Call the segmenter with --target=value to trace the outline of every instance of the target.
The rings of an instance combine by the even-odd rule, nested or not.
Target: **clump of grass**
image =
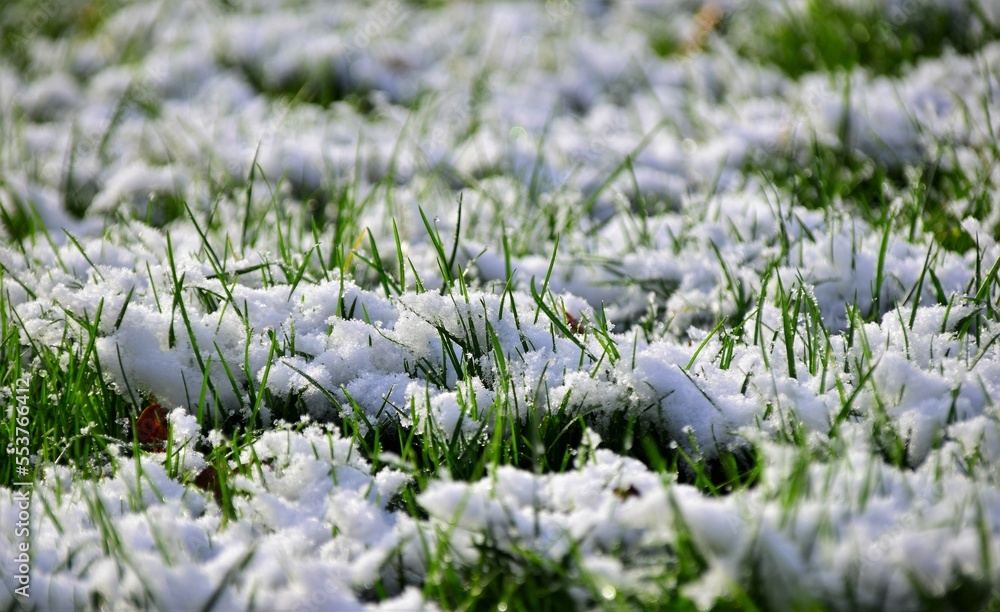
[[[34,235],[44,226],[34,206],[30,201],[26,202],[18,198],[12,202],[11,207],[0,206],[0,221],[11,244],[15,244],[23,250],[23,241]]]
[[[990,177],[973,176],[966,170],[947,160],[930,161],[921,165],[897,166],[881,163],[842,145],[826,146],[815,142],[808,153],[789,151],[785,154],[752,156],[747,159],[744,169],[748,176],[761,176],[767,184],[790,194],[794,204],[814,210],[828,210],[835,206],[846,206],[872,226],[882,225],[890,201],[903,197],[905,215],[899,220],[900,228],[912,240],[921,230],[931,233],[942,247],[948,250],[963,253],[975,248],[975,240],[960,225],[967,216],[984,222],[991,219],[990,192],[992,182]],[[989,228],[995,237],[1000,237],[1000,224]],[[992,151],[986,150],[981,153],[992,157]]]
[[[326,107],[336,102],[344,100],[350,101],[360,110],[373,108],[368,101],[364,91],[352,91],[345,79],[337,73],[336,67],[332,65],[322,64],[309,71],[301,70],[287,76],[284,80],[276,81],[266,79],[260,67],[245,63],[237,64],[245,78],[255,90],[270,97],[291,99],[297,103],[311,103]]]
[[[33,38],[42,37],[54,40],[91,34],[99,28],[105,19],[123,4],[118,0],[76,0],[40,3],[29,0],[11,0],[0,6],[0,29],[4,34],[0,39],[0,49],[6,57],[13,59],[16,66],[24,71],[30,64],[30,55],[27,48]]]
[[[129,417],[137,416],[136,407],[126,398],[112,390],[105,382],[93,348],[98,334],[95,323],[67,314],[68,323],[60,345],[51,346],[31,338],[10,307],[5,290],[0,295],[0,378],[5,388],[12,388],[16,380],[28,380],[26,403],[29,407],[28,442],[34,470],[50,464],[72,465],[82,477],[100,475],[107,466],[109,444],[129,444],[131,437],[128,427]],[[7,484],[20,480],[31,480],[15,474],[15,463],[6,445],[0,445],[0,482]],[[15,440],[16,424],[15,414],[0,423],[7,440]],[[82,328],[82,341],[68,330],[75,325]],[[94,320],[99,317],[102,304],[97,304]]]
[[[726,37],[742,56],[774,65],[795,79],[809,72],[847,70],[865,68],[876,74],[898,75],[921,58],[939,56],[949,47],[964,54],[973,52],[1000,35],[1000,29],[986,18],[976,0],[964,0],[954,7],[947,7],[934,3],[902,3],[888,11],[880,2],[856,2],[808,0],[801,9],[785,6],[783,10],[754,4],[726,21]]]

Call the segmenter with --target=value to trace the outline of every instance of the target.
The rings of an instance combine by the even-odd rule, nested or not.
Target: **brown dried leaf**
[[[222,502],[222,493],[221,482],[217,470],[212,466],[207,466],[198,474],[192,482],[197,487],[205,491],[211,492],[215,498],[217,503],[221,506]]]
[[[564,311],[564,316],[566,320],[567,326],[574,334],[580,335],[584,333],[584,326],[577,318],[572,315],[567,311]]]
[[[135,430],[138,441],[143,444],[151,444],[156,446],[158,451],[162,451],[169,434],[169,428],[167,418],[168,410],[159,405],[155,400],[150,405],[146,407],[135,422]]]
[[[627,488],[617,487],[613,490],[614,494],[620,498],[620,499],[625,500],[630,497],[641,497],[641,493],[633,485],[629,485]]]

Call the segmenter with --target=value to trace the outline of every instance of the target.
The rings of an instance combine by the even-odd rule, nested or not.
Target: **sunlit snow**
[[[644,22],[656,18],[680,40],[693,28],[695,2],[450,3],[424,10],[408,3],[236,2],[240,9],[187,0],[126,4],[88,34],[55,41],[32,31],[22,50],[27,69],[0,57],[0,205],[8,216],[28,210],[49,232],[16,243],[5,223],[0,260],[4,304],[34,343],[52,347],[88,336],[78,321],[101,313],[94,350],[107,382],[122,395],[153,396],[172,412],[174,455],[116,453],[99,483],[76,479],[66,466],[48,466],[34,489],[32,603],[39,609],[106,604],[113,608],[435,609],[420,589],[430,563],[446,554],[456,567],[474,568],[483,554],[531,554],[562,567],[568,579],[647,602],[671,576],[678,539],[690,540],[707,568],[679,591],[703,608],[743,590],[748,575],[773,609],[793,608],[799,592],[831,608],[914,609],[966,578],[1000,586],[1000,412],[1000,329],[967,294],[1000,257],[993,229],[1000,207],[962,227],[978,246],[962,254],[943,249],[923,226],[886,236],[845,208],[806,209],[744,169],[763,155],[808,162],[815,142],[842,145],[904,176],[910,166],[935,164],[995,180],[996,169],[979,154],[1000,128],[999,44],[924,60],[894,78],[861,71],[790,78],[726,50],[659,56],[647,45]],[[380,422],[475,445],[493,435],[500,405],[522,420],[541,410],[586,412],[590,428],[564,473],[538,473],[501,465],[474,482],[437,478],[415,496],[421,517],[396,496],[412,479],[405,466],[373,467],[335,424],[353,418],[362,434]],[[757,452],[765,468],[757,485],[715,497],[603,444],[620,417],[631,418],[669,450],[708,461],[725,452]],[[225,517],[212,494],[185,483],[208,465],[200,444],[225,445],[227,433],[203,434],[193,414],[203,393],[209,415],[247,419],[255,407],[250,388],[299,402],[309,423],[288,424],[262,405],[259,436],[231,466],[234,517]],[[13,544],[14,491],[0,490],[0,549]],[[448,291],[431,231],[469,284]],[[531,293],[546,289],[545,302],[586,332],[557,330]],[[711,329],[724,317],[751,317],[741,343]],[[383,286],[371,270],[372,242],[400,288]],[[917,204],[887,189],[886,215],[901,216]],[[789,332],[777,294],[794,295],[799,314]],[[15,608],[11,569],[4,564],[0,608]],[[341,267],[322,271],[316,262],[346,244]],[[802,328],[822,326],[830,343],[817,351]],[[333,203],[346,195],[358,206],[342,221]],[[90,203],[84,210],[66,198],[67,186]],[[905,446],[900,468],[882,460]],[[781,497],[789,481],[799,488],[794,502]],[[394,230],[406,262],[400,279]],[[886,16],[910,4],[884,1]],[[973,324],[983,343],[963,337]]]

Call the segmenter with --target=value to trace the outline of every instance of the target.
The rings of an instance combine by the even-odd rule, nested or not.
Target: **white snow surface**
[[[169,409],[177,456],[115,454],[103,479],[90,483],[63,466],[46,466],[33,491],[33,606],[44,609],[106,603],[114,608],[410,609],[433,608],[419,590],[432,555],[447,554],[459,568],[475,568],[485,547],[565,565],[571,579],[648,599],[663,591],[679,539],[690,539],[707,568],[681,591],[704,609],[732,594],[750,573],[773,609],[792,609],[800,596],[835,609],[917,609],[923,596],[942,597],[962,578],[1000,586],[1000,342],[1000,330],[966,294],[1000,257],[993,230],[1000,210],[962,225],[979,247],[962,255],[941,249],[924,227],[885,236],[845,209],[808,210],[744,173],[745,164],[766,155],[808,161],[814,142],[844,146],[899,172],[939,162],[995,186],[996,170],[979,154],[1000,127],[999,42],[966,57],[949,51],[890,79],[866,74],[808,75],[796,81],[723,50],[661,58],[646,43],[651,18],[683,39],[699,7],[689,2],[454,3],[429,11],[404,3],[245,2],[232,11],[194,0],[130,2],[86,36],[56,41],[37,36],[20,49],[26,72],[0,58],[0,206],[8,217],[29,211],[49,233],[17,243],[6,223],[0,257],[5,305],[35,343],[54,348],[88,335],[76,320],[99,316],[95,353],[108,382],[123,395],[154,396]],[[563,409],[587,414],[591,429],[565,473],[537,474],[502,465],[474,483],[436,479],[416,497],[427,518],[415,518],[393,500],[411,476],[389,466],[374,472],[356,444],[327,423],[358,417],[476,444],[492,434],[498,406],[510,406],[518,417]],[[193,412],[207,377],[207,413],[250,418],[253,388],[300,401],[310,423],[289,425],[264,407],[259,416],[265,431],[251,446],[262,470],[230,463],[234,517],[226,517],[211,495],[185,483],[208,464],[197,443],[225,441],[223,431],[203,435]],[[758,485],[715,498],[604,447],[599,440],[622,417],[633,418],[667,448],[707,459],[754,449],[765,465]],[[777,292],[789,292],[801,306],[794,330],[823,325],[830,343],[818,349],[797,332],[788,344]],[[468,291],[447,290],[421,211],[468,278]],[[737,342],[710,330],[713,320],[752,315],[760,342]],[[0,489],[0,548],[14,546],[15,491]],[[371,259],[370,238],[402,290],[386,292],[361,257]],[[580,334],[558,328],[531,295],[545,286],[547,307],[582,323]],[[331,244],[351,243],[365,229],[351,265],[329,269]],[[0,609],[13,606],[13,568],[4,564]],[[888,192],[887,214],[901,217],[916,204]],[[332,204],[344,193],[365,205],[345,213]],[[404,280],[396,268],[394,222],[406,263]],[[884,14],[909,10],[910,2],[878,2]],[[881,459],[905,446],[902,469]],[[985,341],[979,349],[965,332],[971,322]],[[802,447],[786,443],[789,430],[808,439]],[[90,202],[83,211],[70,202],[69,192]],[[377,580],[389,598],[374,604]],[[939,159],[944,142],[960,155]],[[261,221],[244,228],[246,209]],[[630,172],[615,172],[628,155]]]

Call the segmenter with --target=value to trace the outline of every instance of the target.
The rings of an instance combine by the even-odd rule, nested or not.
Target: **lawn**
[[[1000,6],[990,0],[557,0],[521,2],[253,0],[8,0],[0,10],[0,470],[0,609],[401,610],[1000,610]]]

